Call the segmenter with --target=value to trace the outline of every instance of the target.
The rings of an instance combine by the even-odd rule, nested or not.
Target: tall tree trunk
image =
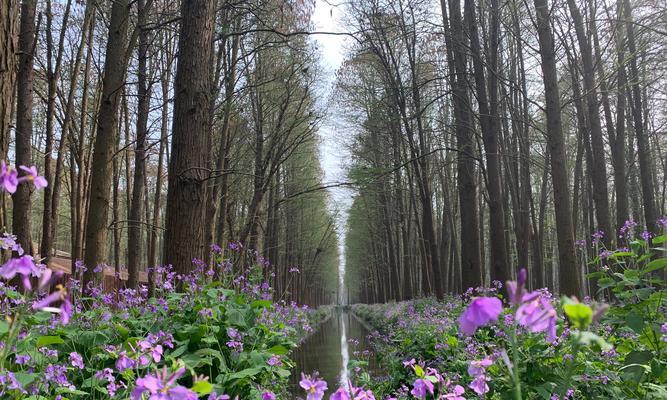
[[[154,269],[157,265],[157,250],[158,228],[160,217],[162,194],[164,155],[166,151],[169,129],[169,85],[171,78],[171,59],[163,67],[161,75],[162,106],[161,125],[161,136],[159,148],[158,163],[156,177],[155,194],[153,208],[152,224],[150,234],[148,261],[148,265],[151,270],[148,275],[149,292],[152,296],[154,289]]]
[[[615,231],[612,227],[609,206],[606,167],[606,160],[599,111],[599,107],[595,82],[595,71],[592,48],[590,40],[590,30],[586,32],[584,22],[580,12],[574,0],[568,0],[568,6],[574,23],[576,34],[578,40],[583,67],[583,78],[587,112],[587,120],[590,131],[593,160],[591,174],[594,190],[593,194],[594,198],[597,223],[599,227],[605,234],[604,242],[609,245],[614,242]]]
[[[74,104],[83,52],[87,40],[90,35],[89,29],[95,10],[95,5],[91,3],[87,5],[85,10],[80,43],[76,53],[64,115],[64,119],[61,125],[61,134],[55,166],[55,170],[52,179],[51,185],[45,190],[42,233],[41,254],[47,261],[50,257],[56,234],[58,218],[58,213],[61,185],[62,187],[61,176],[64,168],[65,150],[68,146],[74,112]],[[54,127],[49,127],[49,122],[52,126],[55,115],[55,98],[57,94],[56,80],[58,79],[64,47],[65,27],[63,27],[60,35],[58,51],[54,71],[51,75],[52,82],[49,82],[49,96],[47,108],[47,149],[45,159],[45,164],[50,167],[52,160],[52,150],[48,144],[48,137],[53,135],[48,131]],[[63,24],[67,23],[67,17],[63,18]]]
[[[467,88],[466,48],[467,44],[461,19],[460,4],[454,0],[449,1],[450,18],[448,23],[446,0],[441,0],[441,5],[446,34],[445,36],[447,47],[451,49],[447,56],[450,73],[450,83],[454,109],[457,150],[457,187],[459,196],[461,256],[461,269],[462,289],[479,286],[482,281],[482,269],[480,256],[479,217],[477,209],[477,190],[475,180],[475,144],[473,139],[472,122],[470,111],[470,103]]]
[[[169,168],[164,250],[165,254],[165,263],[173,265],[177,272],[183,273],[190,270],[192,259],[202,255],[205,247],[203,230],[207,196],[206,180],[209,176],[205,172],[209,163],[208,134],[210,127],[211,65],[212,39],[215,13],[213,0],[183,0],[181,4],[181,22],[179,42],[179,54],[175,79],[174,115],[172,133],[172,150]]]
[[[147,135],[149,110],[150,106],[150,94],[151,90],[147,78],[147,65],[149,41],[148,30],[143,27],[147,22],[147,15],[143,11],[145,7],[145,0],[138,0],[139,15],[144,17],[138,21],[139,36],[138,51],[137,93],[138,97],[134,167],[132,196],[128,218],[128,235],[127,239],[128,255],[128,288],[137,288],[140,264],[142,259],[142,219],[144,195],[144,183],[146,171],[146,162],[145,143]]]
[[[16,80],[17,53],[19,21],[19,0],[0,1],[0,111],[0,159],[6,160],[8,151],[13,104]],[[4,221],[0,226],[4,227]]]
[[[82,259],[83,255],[84,230],[88,196],[87,186],[88,180],[86,179],[88,167],[85,142],[86,138],[85,134],[88,123],[87,112],[89,101],[88,88],[89,90],[89,80],[92,66],[93,48],[92,43],[95,26],[95,8],[91,6],[91,18],[86,39],[82,44],[88,43],[86,55],[86,60],[83,72],[83,76],[81,108],[78,137],[76,141],[76,145],[72,152],[77,162],[78,170],[76,176],[77,182],[76,186],[77,190],[75,198],[75,202],[77,211],[77,218],[72,225],[75,232],[75,241],[73,242],[71,271],[75,271],[76,261]]]
[[[44,191],[44,203],[42,223],[42,238],[40,248],[40,255],[44,258],[44,262],[48,264],[53,246],[53,239],[52,202],[55,180],[52,175],[52,163],[54,136],[54,125],[56,114],[57,85],[60,78],[60,72],[64,47],[64,42],[71,5],[71,0],[67,1],[61,27],[55,58],[55,65],[52,60],[54,48],[53,39],[53,24],[52,1],[48,0],[46,6],[46,14],[47,22],[46,26],[47,56],[47,107],[46,120],[44,176],[50,184]],[[68,129],[61,129],[61,142],[68,134]],[[87,31],[85,24],[82,28],[82,43],[85,39]],[[72,74],[72,80],[76,80],[78,76],[78,68],[75,68]],[[74,90],[76,85],[72,85],[70,92]]]
[[[549,148],[551,157],[551,173],[553,182],[560,271],[559,272],[559,284],[561,293],[569,295],[579,295],[581,291],[574,246],[574,235],[572,223],[571,206],[566,159],[565,141],[562,128],[559,91],[553,35],[550,26],[549,4],[547,0],[534,0],[536,12],[541,62],[545,91],[547,126],[547,144]]]
[[[17,94],[16,149],[16,165],[32,166],[32,145],[33,123],[32,119],[33,107],[33,70],[34,54],[36,43],[36,30],[35,19],[37,0],[23,0],[21,4],[21,14],[19,44],[19,59],[17,79]],[[30,218],[31,206],[31,196],[33,189],[31,185],[23,184],[17,187],[16,192],[12,195],[13,205],[12,231],[17,237],[26,254],[33,255]],[[25,171],[19,171],[19,175],[24,175]]]
[[[509,278],[509,260],[505,245],[506,245],[502,190],[501,189],[501,166],[500,162],[498,136],[501,132],[497,117],[497,81],[496,74],[498,46],[497,40],[498,32],[497,0],[494,0],[491,34],[492,42],[489,47],[491,54],[491,59],[489,77],[489,96],[487,100],[487,84],[481,52],[474,4],[473,0],[465,0],[465,17],[469,34],[473,62],[475,86],[480,117],[480,122],[486,159],[486,179],[488,195],[489,211],[491,262],[491,279],[506,282]],[[489,103],[490,98],[492,110],[489,110]]]
[[[611,151],[611,160],[614,171],[614,178],[616,222],[616,235],[629,217],[629,207],[627,189],[624,140],[625,142],[624,122],[615,126],[610,101],[608,82],[605,78],[601,47],[595,22],[595,18],[591,18],[590,24],[592,33],[596,57],[596,68],[600,83],[600,90],[605,119],[605,123]],[[624,49],[617,44],[616,48],[618,57],[617,72],[617,80],[619,87],[617,102],[617,112],[621,119],[625,118],[624,114],[626,105],[623,93],[626,84],[625,69],[623,65]],[[617,30],[622,24],[616,24]],[[621,128],[618,132],[616,128]]]
[[[654,233],[658,233],[656,204],[650,157],[650,148],[648,136],[646,132],[644,123],[639,71],[637,61],[638,55],[634,32],[634,23],[632,19],[632,8],[629,0],[624,0],[624,8],[625,14],[627,42],[630,59],[630,85],[632,90],[631,101],[631,107],[638,152],[640,176],[645,222],[648,230]]]
[[[621,23],[617,25],[618,33],[616,39],[616,47],[618,70],[617,74],[616,117],[615,135],[610,140],[612,155],[612,161],[614,169],[614,179],[616,194],[616,214],[617,232],[630,217],[628,194],[628,178],[626,162],[626,143],[625,114],[627,105],[625,93],[626,93],[627,81],[626,68],[624,64],[625,60],[625,46],[622,39],[621,33],[623,32]],[[623,16],[623,9],[622,0],[618,0],[617,5],[618,20],[622,22]]]
[[[83,287],[86,287],[87,283],[99,278],[95,272],[97,265],[104,263],[107,258],[107,249],[108,217],[110,202],[110,194],[112,179],[112,165],[116,140],[118,133],[118,114],[122,89],[125,83],[127,63],[127,48],[128,24],[130,7],[129,0],[117,0],[112,3],[108,40],[107,44],[102,87],[101,103],[98,112],[97,131],[93,153],[91,175],[90,201],[87,216],[85,239],[84,263],[88,268],[84,274]]]

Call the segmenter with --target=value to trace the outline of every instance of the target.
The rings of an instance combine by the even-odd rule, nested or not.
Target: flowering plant
[[[262,260],[243,268],[235,268],[220,247],[213,246],[209,264],[195,259],[191,273],[179,275],[169,266],[155,267],[156,288],[154,297],[149,298],[146,286],[105,292],[102,286],[92,284],[82,288],[78,279],[87,267],[78,262],[72,277],[65,280],[63,274],[55,272],[24,254],[15,236],[5,235],[0,238],[0,247],[16,254],[0,268],[0,304],[6,320],[0,320],[0,397],[10,399],[100,399],[107,398],[181,400],[204,398],[219,400],[246,398],[275,399],[285,388],[292,363],[286,355],[323,315],[292,303],[274,303],[270,286],[261,280],[266,263]],[[2,164],[0,170],[0,186],[8,191],[15,190],[15,185],[30,181],[39,187],[45,184],[38,177],[18,178],[15,171]]]

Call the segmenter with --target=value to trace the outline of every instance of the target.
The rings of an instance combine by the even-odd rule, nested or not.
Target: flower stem
[[[514,400],[522,400],[521,384],[519,371],[518,364],[519,359],[518,350],[516,330],[517,329],[516,324],[511,333],[512,359],[512,378],[514,386]]]

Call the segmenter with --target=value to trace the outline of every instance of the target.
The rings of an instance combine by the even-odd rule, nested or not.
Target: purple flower
[[[485,375],[481,375],[477,377],[469,384],[469,387],[474,390],[473,391],[479,395],[483,395],[489,391],[489,387],[487,383],[488,379]]]
[[[63,285],[60,284],[56,286],[56,290],[39,301],[33,304],[33,309],[46,311],[50,312],[59,313],[63,324],[67,324],[69,321],[73,312],[70,299],[66,289]],[[61,306],[59,308],[51,307],[52,304],[59,301]]]
[[[84,365],[83,360],[81,355],[76,352],[71,352],[69,356],[69,358],[71,365],[80,369],[84,369]]]
[[[508,295],[509,300],[511,305],[514,306],[520,304],[522,298],[524,293],[525,284],[527,279],[527,270],[523,267],[519,272],[517,277],[517,281],[507,281],[506,284]]]
[[[460,317],[459,320],[460,328],[462,332],[468,335],[473,335],[479,327],[486,325],[490,322],[496,322],[502,310],[502,303],[498,298],[492,297],[479,297],[474,299]]]
[[[28,355],[16,355],[15,358],[15,363],[19,365],[23,365],[30,361],[31,359],[32,358]]]
[[[306,391],[307,395],[306,400],[320,400],[323,398],[324,394],[328,387],[326,382],[318,378],[316,374],[312,379],[311,376],[305,375],[302,372],[302,378],[298,384]]]
[[[282,365],[282,361],[280,360],[280,356],[274,355],[273,356],[268,359],[270,360],[267,360],[267,364],[271,366],[280,366]]]
[[[177,385],[177,380],[185,374],[185,368],[181,368],[172,374],[168,373],[166,367],[161,371],[157,371],[155,375],[148,374],[142,378],[137,379],[136,383],[136,387],[131,391],[131,400],[141,400],[145,391],[150,394],[150,399],[157,400],[197,400],[198,397],[196,393],[184,387]]]
[[[209,395],[208,400],[229,400],[232,398],[228,395],[226,394],[216,395],[218,394],[214,392]]]
[[[45,370],[45,377],[47,381],[55,382],[55,383],[62,387],[75,388],[68,380],[66,375],[67,373],[67,369],[65,366],[56,364],[56,365],[49,364]]]
[[[610,257],[613,256],[614,253],[613,252],[606,249],[602,249],[599,254],[600,259],[605,259]]]
[[[445,399],[454,400],[465,400],[465,399],[462,395],[464,394],[465,390],[462,386],[458,385],[455,385],[452,392],[445,394],[443,398]]]
[[[262,393],[262,400],[276,400],[276,396],[273,392],[267,391],[266,391]]]
[[[116,361],[115,366],[117,370],[121,373],[128,369],[133,369],[136,365],[136,361],[128,357],[126,351],[122,351],[119,355],[118,359]]]
[[[37,169],[35,166],[28,167],[24,166],[19,166],[19,170],[20,169],[26,173],[20,180],[32,181],[38,190],[48,186],[48,182],[43,176],[39,176]]]
[[[667,229],[667,217],[665,217],[658,219],[656,222],[657,225],[663,227],[661,228]]]
[[[354,393],[353,391],[354,399],[355,400],[375,400],[375,398],[372,391],[370,390],[365,390],[362,388],[354,388]]]
[[[489,358],[485,358],[479,361],[475,360],[471,362],[468,368],[468,373],[473,377],[477,377],[484,374],[486,372],[486,368],[492,365],[493,361]]]
[[[645,241],[649,241],[651,239],[652,235],[649,231],[643,231],[640,235],[643,240]]]
[[[557,314],[555,310],[548,299],[539,292],[535,291],[524,296],[523,303],[517,310],[516,315],[516,319],[520,325],[527,327],[531,332],[535,333],[545,331],[547,332],[547,340],[552,343],[556,338],[556,328]]]
[[[593,240],[593,244],[598,244],[600,241],[604,236],[604,232],[602,231],[599,231],[595,232],[591,235]]]
[[[422,379],[416,379],[413,384],[413,388],[410,392],[411,394],[420,399],[426,399],[427,393],[434,394],[434,388],[433,383],[428,380]]]
[[[0,269],[0,276],[6,280],[12,280],[17,274],[21,276],[22,283],[24,287],[28,291],[32,289],[32,285],[30,281],[30,277],[39,277],[41,273],[40,269],[35,264],[32,256],[26,255],[20,257],[11,259],[4,264]]]
[[[13,372],[9,371],[7,371],[6,375],[0,375],[0,384],[6,385],[7,388],[11,390],[17,390],[24,394],[27,394],[27,392],[15,376]],[[10,382],[7,386],[6,384],[7,380]]]
[[[350,400],[350,398],[347,391],[344,387],[339,387],[337,391],[331,395],[330,400]]]
[[[10,166],[8,166],[5,162],[0,160],[0,188],[12,194],[15,193],[19,183],[17,171]]]

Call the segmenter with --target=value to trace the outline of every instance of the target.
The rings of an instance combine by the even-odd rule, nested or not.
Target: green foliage
[[[170,372],[183,368],[186,374],[177,382],[203,397],[213,392],[243,398],[258,398],[264,388],[279,394],[285,390],[292,363],[288,357],[289,350],[310,331],[310,327],[326,317],[326,309],[319,312],[267,300],[256,279],[239,286],[231,276],[221,276],[220,281],[207,278],[190,281],[183,293],[166,289],[160,290],[158,296],[149,300],[130,291],[81,299],[70,323],[66,325],[56,324],[48,312],[32,312],[21,306],[12,309],[13,318],[0,325],[0,341],[11,344],[14,332],[21,332],[10,353],[3,349],[0,368],[2,373],[10,370],[23,388],[39,387],[39,393],[49,397],[61,394],[68,399],[108,399],[114,392],[116,398],[128,398],[137,379],[165,368]],[[3,398],[44,398],[29,397],[19,389],[5,391]],[[72,352],[82,356],[83,367],[79,368],[71,359]],[[23,297],[3,287],[5,298]],[[54,379],[53,367],[60,368],[62,380]]]
[[[572,398],[593,399],[604,398],[665,399],[667,383],[667,293],[662,273],[667,263],[664,248],[654,247],[666,241],[664,236],[654,238],[652,249],[646,241],[632,241],[630,248],[607,253],[591,262],[600,269],[589,276],[598,280],[600,292],[609,298],[610,305],[564,297],[560,301],[556,341],[548,342],[543,334],[534,334],[520,326],[515,336],[514,309],[506,308],[496,324],[478,329],[473,337],[459,333],[458,320],[471,294],[460,297],[448,297],[442,303],[430,298],[382,305],[355,305],[352,311],[380,331],[374,343],[384,377],[378,379],[362,374],[357,377],[357,381],[370,387],[378,397],[391,394],[400,399],[411,398],[395,394],[401,386],[413,387],[415,379],[434,379],[439,372],[449,384],[435,390],[439,393],[452,389],[455,383],[466,389],[466,399],[476,395],[473,390],[474,377],[470,376],[470,363],[487,358],[493,361],[484,373],[489,387],[486,399],[533,399]],[[478,289],[472,296],[495,296],[496,289]],[[408,364],[412,358],[417,364]]]

